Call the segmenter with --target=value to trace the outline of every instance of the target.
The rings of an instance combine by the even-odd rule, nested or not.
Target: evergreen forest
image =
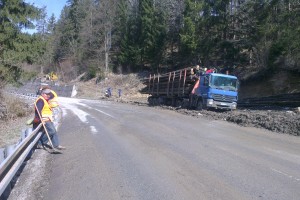
[[[0,81],[2,85],[11,82],[16,82],[25,77],[29,79],[39,74],[42,69],[44,73],[54,72],[60,75],[64,81],[69,81],[85,73],[84,79],[88,80],[95,77],[103,78],[106,72],[124,73],[137,72],[145,70],[158,73],[196,65],[208,67],[216,67],[220,70],[237,68],[265,72],[271,72],[280,69],[300,72],[300,0],[294,0],[68,0],[58,20],[53,16],[47,16],[46,8],[38,8],[21,0],[0,0]],[[30,34],[23,30],[36,29],[36,33]]]

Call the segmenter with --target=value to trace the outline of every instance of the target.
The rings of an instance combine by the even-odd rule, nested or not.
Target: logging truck
[[[149,95],[148,99],[149,105],[157,105],[162,104],[180,107],[186,107],[199,110],[212,108],[219,109],[233,110],[237,108],[238,92],[239,82],[236,76],[218,73],[214,73],[211,71],[194,73],[192,68],[187,68],[159,75],[150,75],[149,78],[144,79],[144,84],[147,86],[140,92]]]

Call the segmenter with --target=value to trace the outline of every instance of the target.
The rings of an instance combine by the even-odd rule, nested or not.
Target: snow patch
[[[93,134],[97,134],[98,132],[96,128],[94,127],[96,126],[90,126],[91,131]]]

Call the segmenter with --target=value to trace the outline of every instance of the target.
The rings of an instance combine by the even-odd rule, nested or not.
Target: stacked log
[[[153,96],[163,96],[172,97],[176,96],[181,97],[188,96],[193,88],[196,81],[193,70],[192,68],[183,68],[185,69],[178,70],[163,74],[154,75],[150,75],[149,78],[144,79],[144,84],[147,86],[140,92],[145,94],[149,94]]]

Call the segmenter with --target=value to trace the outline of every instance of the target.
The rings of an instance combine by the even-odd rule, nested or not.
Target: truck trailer
[[[218,73],[214,73],[213,70],[209,70],[195,73],[192,68],[183,68],[185,69],[178,70],[163,74],[151,75],[143,80],[146,87],[140,92],[149,95],[148,99],[149,105],[157,105],[162,104],[180,107],[186,107],[199,110],[212,108],[219,109],[233,110],[237,108],[239,82],[236,76]]]

